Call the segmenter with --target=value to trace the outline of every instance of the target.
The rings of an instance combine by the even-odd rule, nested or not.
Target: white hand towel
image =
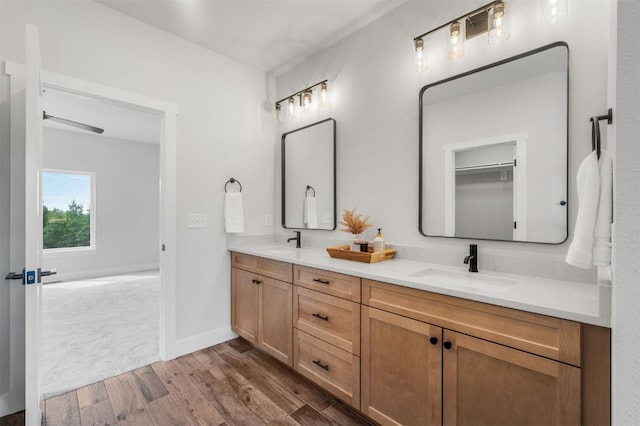
[[[594,242],[592,263],[596,266],[607,266],[611,265],[611,234],[612,212],[613,201],[612,196],[612,187],[613,177],[612,173],[613,163],[611,156],[605,151],[601,149],[601,154],[599,160],[599,167],[600,185],[599,200],[594,232]]]
[[[308,229],[314,229],[318,228],[318,224],[317,205],[315,197],[306,196],[304,200],[304,214],[305,224]]]
[[[595,226],[600,195],[600,181],[597,155],[594,150],[586,157],[580,165],[576,176],[578,197],[578,211],[573,240],[569,248],[566,258],[567,263],[574,266],[585,269],[589,269],[592,265],[592,256]]]
[[[226,233],[240,233],[244,232],[244,221],[242,192],[226,192],[224,200],[225,226]]]

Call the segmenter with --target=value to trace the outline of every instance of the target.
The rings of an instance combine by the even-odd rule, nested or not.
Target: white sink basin
[[[430,284],[455,287],[474,292],[483,291],[502,293],[506,292],[512,288],[517,282],[516,280],[501,278],[479,273],[464,272],[444,270],[435,268],[429,268],[408,275],[414,278],[419,278],[425,283]]]
[[[299,251],[299,249],[287,247],[277,246],[273,246],[275,247],[267,247],[262,249],[264,252],[275,255],[279,255],[288,256],[297,255]]]

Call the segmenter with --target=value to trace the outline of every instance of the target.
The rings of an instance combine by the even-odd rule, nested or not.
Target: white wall
[[[89,252],[44,253],[43,260],[43,269],[57,268],[58,274],[47,281],[65,280],[153,269],[159,267],[159,145],[154,144],[134,142],[75,132],[45,128],[43,136],[44,142],[43,164],[45,168],[95,173],[96,205],[91,207],[91,214],[95,214],[96,220],[95,238],[96,250]]]
[[[47,70],[176,104],[180,110],[177,126],[177,236],[176,330],[179,351],[190,351],[230,336],[230,264],[223,224],[222,199],[226,180],[232,176],[242,182],[245,206],[246,234],[270,234],[273,229],[263,226],[265,214],[273,214],[274,180],[273,152],[275,141],[273,113],[264,111],[262,104],[273,92],[273,82],[262,73],[90,1],[2,1],[0,58],[24,64],[24,28],[27,21],[39,27],[43,66]],[[209,226],[204,229],[186,229],[187,213],[207,213]]]
[[[488,45],[484,36],[467,41],[465,57],[453,62],[444,60],[444,31],[438,40],[426,45],[440,45],[441,52],[427,53],[430,69],[423,75],[414,74],[412,66],[413,37],[484,4],[480,1],[432,2],[408,2],[278,78],[276,98],[280,99],[317,81],[328,79],[332,104],[326,114],[337,119],[337,142],[338,216],[346,208],[357,206],[359,212],[370,216],[375,228],[382,227],[387,242],[416,246],[425,249],[426,259],[458,265],[468,251],[469,240],[463,240],[422,237],[418,231],[418,95],[424,85],[557,41],[567,41],[570,51],[570,115],[569,192],[571,200],[576,200],[575,175],[578,165],[591,149],[588,117],[606,112],[607,54],[606,2],[602,0],[570,1],[570,13],[565,22],[554,26],[539,25],[538,1],[514,1],[510,3],[511,40],[501,46]],[[595,282],[595,273],[570,267],[563,261],[569,244],[547,245],[482,241],[479,246],[480,268],[538,274],[579,281]],[[286,122],[278,127],[279,133],[321,118],[318,114],[296,123]],[[304,231],[306,235],[328,236],[345,239],[343,232]],[[575,223],[576,203],[569,203],[570,234]],[[371,239],[375,235],[370,231],[367,237]]]
[[[615,215],[614,252],[615,272],[613,288],[613,425],[640,425],[640,331],[640,263],[638,257],[640,250],[640,48],[640,39],[635,29],[640,18],[640,3],[636,0],[618,0],[617,88],[614,116],[616,134],[615,203]]]

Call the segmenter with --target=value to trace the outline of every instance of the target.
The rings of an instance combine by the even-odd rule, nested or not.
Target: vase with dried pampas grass
[[[340,230],[352,234],[352,238],[350,242],[350,251],[356,251],[356,242],[360,240],[360,235],[365,231],[372,226],[368,221],[369,217],[363,218],[361,214],[356,214],[356,208],[351,209],[353,210],[344,209],[342,219],[339,223],[345,227]]]

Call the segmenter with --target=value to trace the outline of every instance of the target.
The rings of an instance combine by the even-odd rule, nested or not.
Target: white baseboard
[[[159,270],[159,263],[152,263],[148,264],[142,264],[117,267],[74,272],[69,272],[59,271],[56,275],[45,278],[45,284],[53,282],[78,280],[109,276],[114,275],[123,274],[146,271],[155,270]]]
[[[230,326],[225,326],[199,335],[176,341],[175,348],[175,356],[177,357],[191,353],[238,337],[236,333],[232,331]]]

